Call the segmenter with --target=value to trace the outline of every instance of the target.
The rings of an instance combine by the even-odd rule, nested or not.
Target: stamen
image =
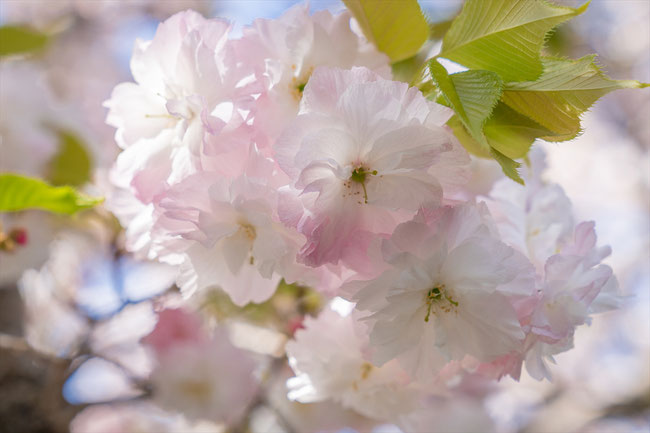
[[[244,233],[244,234],[249,240],[254,241],[256,238],[256,230],[254,226],[247,222],[240,222],[239,225],[239,231]]]
[[[439,310],[446,313],[453,311],[455,311],[459,304],[445,289],[445,285],[440,285],[434,287],[428,291],[425,300],[427,307],[427,311],[424,319],[425,323],[429,321],[430,315],[435,303],[436,310],[434,310],[434,315],[438,309]]]
[[[378,174],[377,170],[369,171],[363,167],[357,167],[352,173],[350,177],[351,181],[361,184],[364,194],[364,203],[367,204],[368,202],[368,197],[366,188],[365,183],[367,175],[376,175]]]
[[[157,118],[174,119],[175,121],[176,117],[170,114],[145,114],[145,118]]]

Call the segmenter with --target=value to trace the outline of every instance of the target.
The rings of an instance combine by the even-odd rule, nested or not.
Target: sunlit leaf
[[[483,70],[471,70],[450,75],[435,59],[429,63],[430,72],[434,83],[446,101],[456,114],[456,119],[463,125],[454,124],[455,120],[451,120],[451,126],[462,144],[472,153],[484,157],[493,157],[501,166],[505,175],[520,183],[524,183],[516,170],[521,165],[491,146],[484,132],[484,125],[489,118],[501,95],[504,84],[496,73]]]
[[[429,34],[429,26],[421,10],[417,0],[343,0],[345,4],[359,24],[364,34],[379,50],[383,52],[394,62],[403,60],[415,55],[428,38]]]
[[[534,141],[538,138],[552,136],[554,132],[538,124],[531,119],[516,112],[500,101],[493,111],[492,115],[485,123],[483,130],[490,146],[509,158],[516,159],[525,157]]]
[[[502,100],[513,109],[529,117],[557,135],[544,137],[548,141],[561,141],[573,138],[580,133],[580,116],[591,107],[596,100],[608,93],[616,89],[648,87],[648,85],[632,80],[613,80],[607,77],[594,62],[595,56],[591,55],[577,60],[550,58],[543,58],[544,74],[537,81],[507,83],[504,89]]]
[[[0,174],[0,212],[12,212],[33,209],[39,209],[62,214],[72,214],[95,206],[104,200],[100,198],[90,197],[81,193],[69,186],[62,186],[58,187],[52,186],[39,179],[27,177],[8,173]]]
[[[433,59],[429,64],[429,68],[433,81],[450,106],[455,112],[472,136],[480,143],[488,147],[482,131],[483,125],[490,115],[493,108],[497,103],[502,92],[503,84],[498,75],[494,72],[481,70],[473,70],[449,75],[445,68]]]
[[[452,130],[454,134],[459,141],[468,152],[476,156],[483,158],[492,158],[489,147],[484,146],[477,142],[467,130],[457,115],[455,115],[446,123]]]
[[[474,69],[483,69],[496,72],[506,81],[523,81],[534,80],[542,74],[543,68],[540,59],[540,52],[549,31],[559,24],[585,11],[588,4],[575,8],[559,6],[540,0],[468,0],[459,15],[454,21],[444,38],[440,56]]]

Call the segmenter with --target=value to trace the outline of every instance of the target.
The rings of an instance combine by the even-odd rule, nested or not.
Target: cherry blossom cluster
[[[111,175],[114,188],[107,202],[126,230],[126,248],[140,257],[172,265],[178,270],[175,282],[188,302],[217,287],[239,306],[267,301],[281,282],[311,287],[331,301],[318,316],[306,318],[285,348],[294,376],[287,381],[289,399],[305,403],[332,400],[367,417],[418,430],[445,406],[435,399],[447,397],[464,380],[490,381],[509,375],[518,379],[523,365],[535,379],[550,378],[547,362],[572,347],[575,327],[588,323],[590,315],[619,305],[618,285],[610,267],[602,263],[610,248],[597,246],[593,222],[574,223],[569,200],[559,186],[543,182],[543,154],[532,152],[523,187],[505,178],[495,183],[487,197],[478,196],[465,186],[472,175],[471,158],[445,125],[454,112],[425,98],[418,89],[392,79],[389,59],[362,36],[347,11],[336,15],[323,11],[310,15],[307,6],[298,5],[276,20],[257,19],[239,38],[230,37],[230,23],[188,11],[176,14],[160,25],[152,41],[137,41],[130,65],[135,81],[117,85],[106,105],[121,151]],[[157,330],[148,337],[159,363],[152,374],[155,396],[163,407],[181,410],[188,416],[232,422],[231,403],[244,404],[255,393],[255,362],[241,349],[233,348],[219,326],[212,336],[196,327],[179,333],[163,331],[169,318],[162,314]]]

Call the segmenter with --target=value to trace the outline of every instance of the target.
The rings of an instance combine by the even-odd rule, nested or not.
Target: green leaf
[[[457,115],[453,115],[447,123],[458,140],[469,153],[482,158],[492,158],[489,147],[484,146],[477,142],[467,130]]]
[[[422,63],[421,59],[417,56],[413,56],[407,59],[391,64],[393,80],[402,82],[411,83],[416,75],[420,70]]]
[[[439,40],[443,39],[444,35],[448,32],[453,22],[453,18],[435,23],[430,23],[429,28],[429,34],[431,39],[435,40]]]
[[[487,148],[487,143],[482,131],[483,125],[490,115],[493,108],[497,103],[502,93],[503,83],[495,72],[480,70],[473,70],[449,75],[443,66],[434,59],[429,64],[429,68],[433,81],[448,103],[457,115],[469,132],[476,140]]]
[[[90,156],[87,151],[87,147],[77,135],[69,131],[59,131],[59,137],[60,143],[58,152],[51,160],[49,164],[49,172],[47,177],[53,185],[64,185],[79,186],[84,184],[90,180],[92,168],[92,161]]]
[[[499,76],[495,72],[480,70],[473,70],[449,75],[443,66],[439,64],[435,59],[429,62],[431,76],[439,91],[456,114],[448,123],[460,141],[470,153],[484,157],[493,157],[501,166],[504,174],[523,185],[523,181],[517,172],[517,168],[521,165],[491,146],[484,132],[484,125],[489,118],[502,93],[503,84]]]
[[[471,69],[483,69],[496,72],[506,81],[527,81],[536,79],[544,72],[540,58],[540,52],[549,31],[559,24],[586,11],[588,3],[576,9],[554,5],[541,0],[468,0],[443,39],[443,45],[439,57],[443,57],[461,64]]]
[[[512,159],[518,159],[526,156],[535,139],[553,133],[547,129],[539,125],[530,119],[516,112],[501,102],[493,110],[492,116],[486,122],[483,128],[483,133],[490,147],[486,148],[477,142],[467,130],[457,116],[453,116],[447,124],[467,151],[476,156],[484,158],[492,158],[489,148],[495,149],[505,156]]]
[[[421,10],[417,0],[343,0],[346,6],[357,21],[367,39],[375,44],[378,49],[388,55],[392,62],[400,61],[415,55],[428,38],[429,34],[429,26]]]
[[[0,27],[0,56],[31,53],[43,49],[49,41],[49,37],[44,34],[25,26],[19,26],[9,25]]]
[[[628,88],[641,88],[649,85],[637,81],[629,80],[613,80],[607,77],[594,62],[595,56],[591,55],[577,60],[550,58],[543,58],[544,73],[537,81],[507,83],[504,89],[502,101],[515,110],[529,117],[542,126],[554,132],[554,135],[544,136],[545,141],[562,141],[574,138],[580,133],[580,116],[591,107],[596,100],[613,90]]]
[[[492,115],[485,123],[483,130],[490,146],[509,158],[515,159],[522,158],[526,156],[530,147],[537,138],[553,135],[554,133],[546,128],[538,124],[528,117],[522,115],[500,102],[493,111]]]
[[[81,210],[90,208],[102,202],[101,198],[90,197],[77,191],[70,186],[54,187],[38,179],[14,174],[6,173],[0,175],[0,212],[12,212],[30,209],[39,209],[61,214],[73,214]]]

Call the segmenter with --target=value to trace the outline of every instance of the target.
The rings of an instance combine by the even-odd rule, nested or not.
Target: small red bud
[[[9,238],[19,245],[23,245],[27,244],[28,240],[28,238],[27,231],[23,228],[13,228],[9,233]]]

